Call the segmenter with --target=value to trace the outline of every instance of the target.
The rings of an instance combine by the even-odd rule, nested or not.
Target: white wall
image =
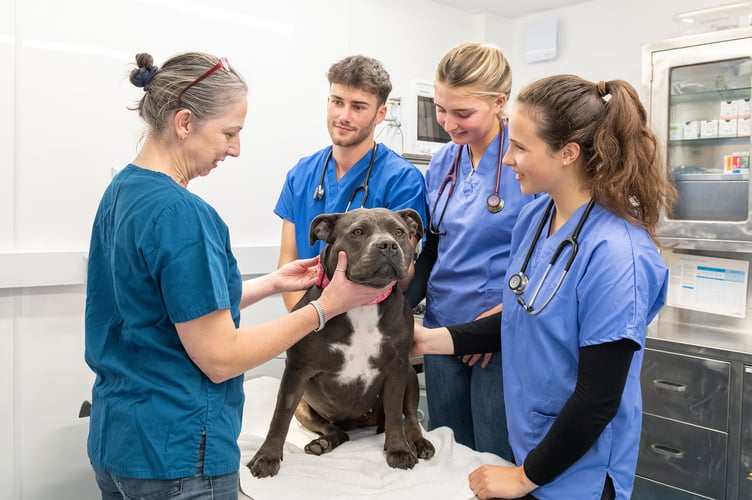
[[[81,403],[89,398],[93,376],[83,361],[84,267],[90,227],[100,196],[110,179],[112,169],[120,169],[134,157],[142,127],[135,113],[127,110],[143,92],[126,81],[135,52],[151,51],[158,65],[175,52],[197,49],[227,56],[248,80],[251,92],[240,158],[228,160],[209,177],[191,182],[191,189],[207,198],[228,221],[243,274],[265,273],[275,267],[281,224],[271,212],[287,170],[300,157],[329,143],[324,121],[328,86],[325,73],[332,62],[355,52],[381,58],[392,75],[396,93],[414,78],[431,78],[436,60],[455,42],[480,37],[478,18],[424,1],[366,0],[287,0],[279,2],[152,0],[66,0],[0,0],[0,213],[0,399],[0,438],[6,445],[0,448],[0,498],[34,500],[57,498],[95,499],[98,495],[85,451],[88,420],[77,417]],[[260,321],[283,314],[282,302],[277,297],[244,314],[243,322]],[[280,360],[257,369],[254,373],[281,372]],[[197,5],[206,7],[199,16],[189,10]]]
[[[623,79],[629,82],[642,94],[641,61],[643,44],[680,36],[679,25],[672,20],[675,14],[734,3],[734,0],[636,0],[628,2],[612,0],[594,0],[515,20],[513,28],[514,50],[509,56],[513,68],[516,91],[537,78],[560,73],[573,73],[593,81]],[[523,58],[522,33],[526,24],[539,19],[552,17],[558,20],[559,30],[558,55],[554,60],[536,63],[526,63]]]
[[[0,401],[0,440],[9,444],[0,448],[0,498],[35,500],[55,498],[95,499],[97,494],[85,453],[86,419],[76,418],[82,400],[88,399],[93,376],[83,362],[84,259],[96,204],[114,169],[122,168],[134,155],[141,126],[134,112],[127,110],[141,92],[127,83],[128,65],[136,52],[151,51],[158,63],[178,51],[197,49],[224,55],[244,74],[252,90],[240,159],[229,159],[209,177],[192,182],[191,189],[205,196],[227,220],[244,274],[271,271],[276,260],[280,223],[271,212],[287,169],[300,157],[329,142],[324,123],[327,88],[325,73],[331,63],[353,52],[381,58],[392,75],[395,96],[406,93],[413,78],[432,79],[435,63],[450,46],[465,40],[488,40],[505,49],[514,69],[515,91],[537,76],[568,71],[596,80],[623,78],[640,85],[642,44],[677,34],[673,13],[725,3],[711,0],[672,0],[594,1],[546,13],[560,19],[560,55],[553,61],[531,65],[523,63],[520,38],[525,21],[541,16],[517,20],[468,14],[425,0],[288,0],[261,3],[238,0],[113,0],[105,3],[92,0],[0,0],[0,217]],[[281,301],[273,298],[244,314],[243,322],[260,321],[283,313]],[[214,9],[199,15],[184,10],[200,4]],[[248,25],[252,15],[266,20],[262,27]],[[259,368],[258,373],[279,370],[279,362]]]

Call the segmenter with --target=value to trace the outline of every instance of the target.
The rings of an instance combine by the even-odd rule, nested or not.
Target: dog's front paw
[[[401,469],[411,469],[418,463],[418,457],[412,452],[408,450],[395,450],[391,451],[387,451],[387,462],[390,467]]]
[[[433,457],[435,453],[435,449],[431,442],[423,437],[421,437],[413,443],[417,456],[421,459],[429,459]]]
[[[261,478],[275,476],[279,471],[281,462],[281,458],[277,457],[271,457],[261,453],[262,452],[257,452],[251,460],[245,465],[250,469],[251,473],[254,477]]]

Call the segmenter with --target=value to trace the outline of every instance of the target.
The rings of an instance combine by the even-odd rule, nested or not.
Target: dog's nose
[[[400,250],[399,244],[395,241],[391,239],[385,239],[377,242],[377,248],[383,253],[388,256],[392,256],[398,254]]]

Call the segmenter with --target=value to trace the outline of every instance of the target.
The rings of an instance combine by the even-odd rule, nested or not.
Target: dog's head
[[[336,267],[338,252],[345,251],[348,257],[348,267],[345,274],[351,281],[378,288],[386,286],[390,282],[405,278],[411,262],[414,258],[414,251],[411,242],[412,236],[423,237],[424,228],[421,218],[415,210],[409,209],[394,211],[382,208],[361,208],[344,213],[322,214],[313,219],[310,227],[309,238],[311,244],[321,239],[328,244],[322,251],[320,261],[327,276],[331,277]]]

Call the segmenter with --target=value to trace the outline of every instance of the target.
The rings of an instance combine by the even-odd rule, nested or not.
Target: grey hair
[[[219,62],[219,58],[210,54],[198,52],[187,52],[170,57],[160,68],[153,67],[153,57],[147,53],[136,54],[136,67],[130,74],[131,84],[144,87],[144,95],[133,108],[156,134],[160,134],[166,129],[173,114],[180,109],[189,109],[197,121],[221,115],[227,107],[248,92],[247,84],[241,75],[231,67],[226,71],[219,69],[186,90],[178,102],[178,97],[182,91],[203,74]],[[138,77],[151,68],[154,74],[145,81]]]

